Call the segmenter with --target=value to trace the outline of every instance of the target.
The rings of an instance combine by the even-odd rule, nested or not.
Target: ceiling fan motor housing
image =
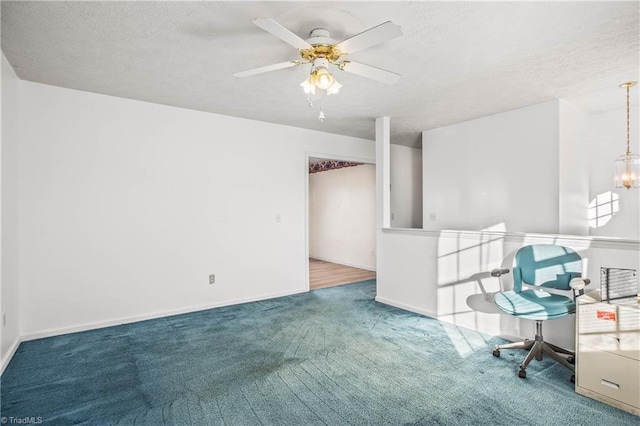
[[[310,38],[305,41],[314,47],[311,49],[302,49],[300,52],[302,58],[310,62],[314,62],[314,69],[315,67],[315,60],[322,58],[327,60],[331,63],[335,63],[340,57],[344,55],[336,46],[336,40],[332,39],[328,30],[322,28],[318,28],[310,31]]]
[[[329,31],[323,28],[313,29],[310,33],[310,38],[306,40],[306,41],[313,46],[317,44],[336,44],[336,40],[332,39]]]

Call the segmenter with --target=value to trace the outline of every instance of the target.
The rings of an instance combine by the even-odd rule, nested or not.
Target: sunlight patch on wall
[[[494,234],[494,232],[506,232],[506,225],[502,223],[483,229],[477,235],[460,232],[455,236],[451,236],[455,231],[450,231],[445,235],[440,235],[438,243],[438,282],[440,286],[465,280],[475,273],[487,271],[491,268],[499,266],[503,259],[503,236]]]
[[[610,221],[619,210],[619,198],[618,194],[608,191],[597,195],[589,204],[588,215],[589,226],[592,228],[600,228]]]
[[[475,233],[451,231],[442,232],[438,242],[438,289],[437,318],[442,321],[475,330],[473,333],[483,333],[494,334],[500,327],[500,318],[493,303],[493,294],[501,290],[500,281],[489,274],[492,269],[502,265],[504,254],[504,236],[500,233],[506,231],[505,223],[500,223]],[[459,355],[463,357],[467,355],[473,350],[474,346],[464,338],[456,328],[450,328],[447,332]]]

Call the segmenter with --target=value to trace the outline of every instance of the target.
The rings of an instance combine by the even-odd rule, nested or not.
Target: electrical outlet
[[[275,216],[275,221],[276,223],[280,223],[281,221],[281,215],[280,213],[276,213]]]
[[[209,284],[214,284],[215,282],[215,274],[211,274],[213,275],[209,275]]]
[[[2,327],[4,328],[6,325],[6,313],[3,313],[2,316]]]
[[[429,220],[432,221],[436,221],[436,213],[434,212],[430,212],[429,215]]]

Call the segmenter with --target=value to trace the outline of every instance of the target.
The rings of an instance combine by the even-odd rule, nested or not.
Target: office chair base
[[[568,369],[573,373],[575,372],[574,365],[574,353],[565,349],[544,341],[542,334],[542,321],[536,321],[536,333],[535,340],[524,339],[524,341],[495,346],[492,353],[496,357],[500,357],[500,349],[524,349],[529,351],[525,359],[520,365],[520,369],[518,375],[521,378],[526,378],[526,369],[528,365],[534,358],[539,361],[543,359],[543,355],[546,354]],[[576,376],[572,374],[571,381],[574,382]]]

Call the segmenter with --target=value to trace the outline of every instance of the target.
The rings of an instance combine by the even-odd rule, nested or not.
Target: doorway
[[[375,278],[376,260],[376,187],[375,164],[372,160],[348,158],[338,158],[319,155],[308,155],[307,160],[308,171],[307,188],[307,278],[308,289],[312,290],[362,281]]]

